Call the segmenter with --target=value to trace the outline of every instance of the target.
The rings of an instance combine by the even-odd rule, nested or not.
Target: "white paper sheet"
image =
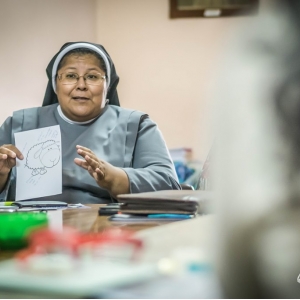
[[[25,159],[21,160],[17,159],[16,168],[16,200],[22,200],[53,195],[60,194],[62,193],[62,166],[61,143],[61,134],[59,125],[52,126],[23,132],[15,133],[15,145],[22,153]]]

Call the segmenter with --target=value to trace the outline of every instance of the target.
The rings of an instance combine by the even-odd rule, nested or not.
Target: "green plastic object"
[[[39,228],[48,226],[48,218],[46,213],[38,212],[29,212],[23,213],[19,212],[17,213],[6,213],[0,214],[0,250],[17,250],[26,247],[28,243],[27,240],[28,235],[34,230]]]

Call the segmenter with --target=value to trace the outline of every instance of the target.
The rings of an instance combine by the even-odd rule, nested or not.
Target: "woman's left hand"
[[[95,179],[98,185],[103,188],[108,190],[113,196],[115,196],[121,193],[129,193],[129,181],[126,173],[122,169],[115,167],[109,163],[105,161],[100,159],[95,155],[93,151],[88,148],[82,146],[76,145],[77,153],[84,158],[83,159],[75,158],[74,161],[77,165],[87,170],[91,176]]]

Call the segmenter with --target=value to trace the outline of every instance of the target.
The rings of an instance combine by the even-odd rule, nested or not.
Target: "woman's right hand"
[[[6,145],[2,145],[0,148],[0,175],[4,176],[8,174],[12,168],[16,165],[16,158],[23,160],[24,157],[23,156],[19,149],[14,146],[15,145],[8,144]]]

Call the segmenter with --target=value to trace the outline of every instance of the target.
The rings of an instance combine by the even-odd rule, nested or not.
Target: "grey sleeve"
[[[130,184],[130,193],[136,193],[160,190],[181,189],[175,170],[174,165],[170,156],[168,149],[161,133],[157,126],[148,116],[144,116],[140,124],[133,156],[132,167],[130,168],[124,168],[124,170],[127,174]]]
[[[12,132],[12,117],[8,117],[5,122],[4,122],[0,128],[0,146],[4,145],[5,144],[11,144],[12,142],[11,138]],[[15,186],[15,185],[10,183],[15,180],[12,177],[14,176],[10,176],[6,185],[4,189],[0,194],[0,201],[4,201],[8,199],[10,199],[14,200],[14,196],[15,192],[10,190],[11,185]]]

